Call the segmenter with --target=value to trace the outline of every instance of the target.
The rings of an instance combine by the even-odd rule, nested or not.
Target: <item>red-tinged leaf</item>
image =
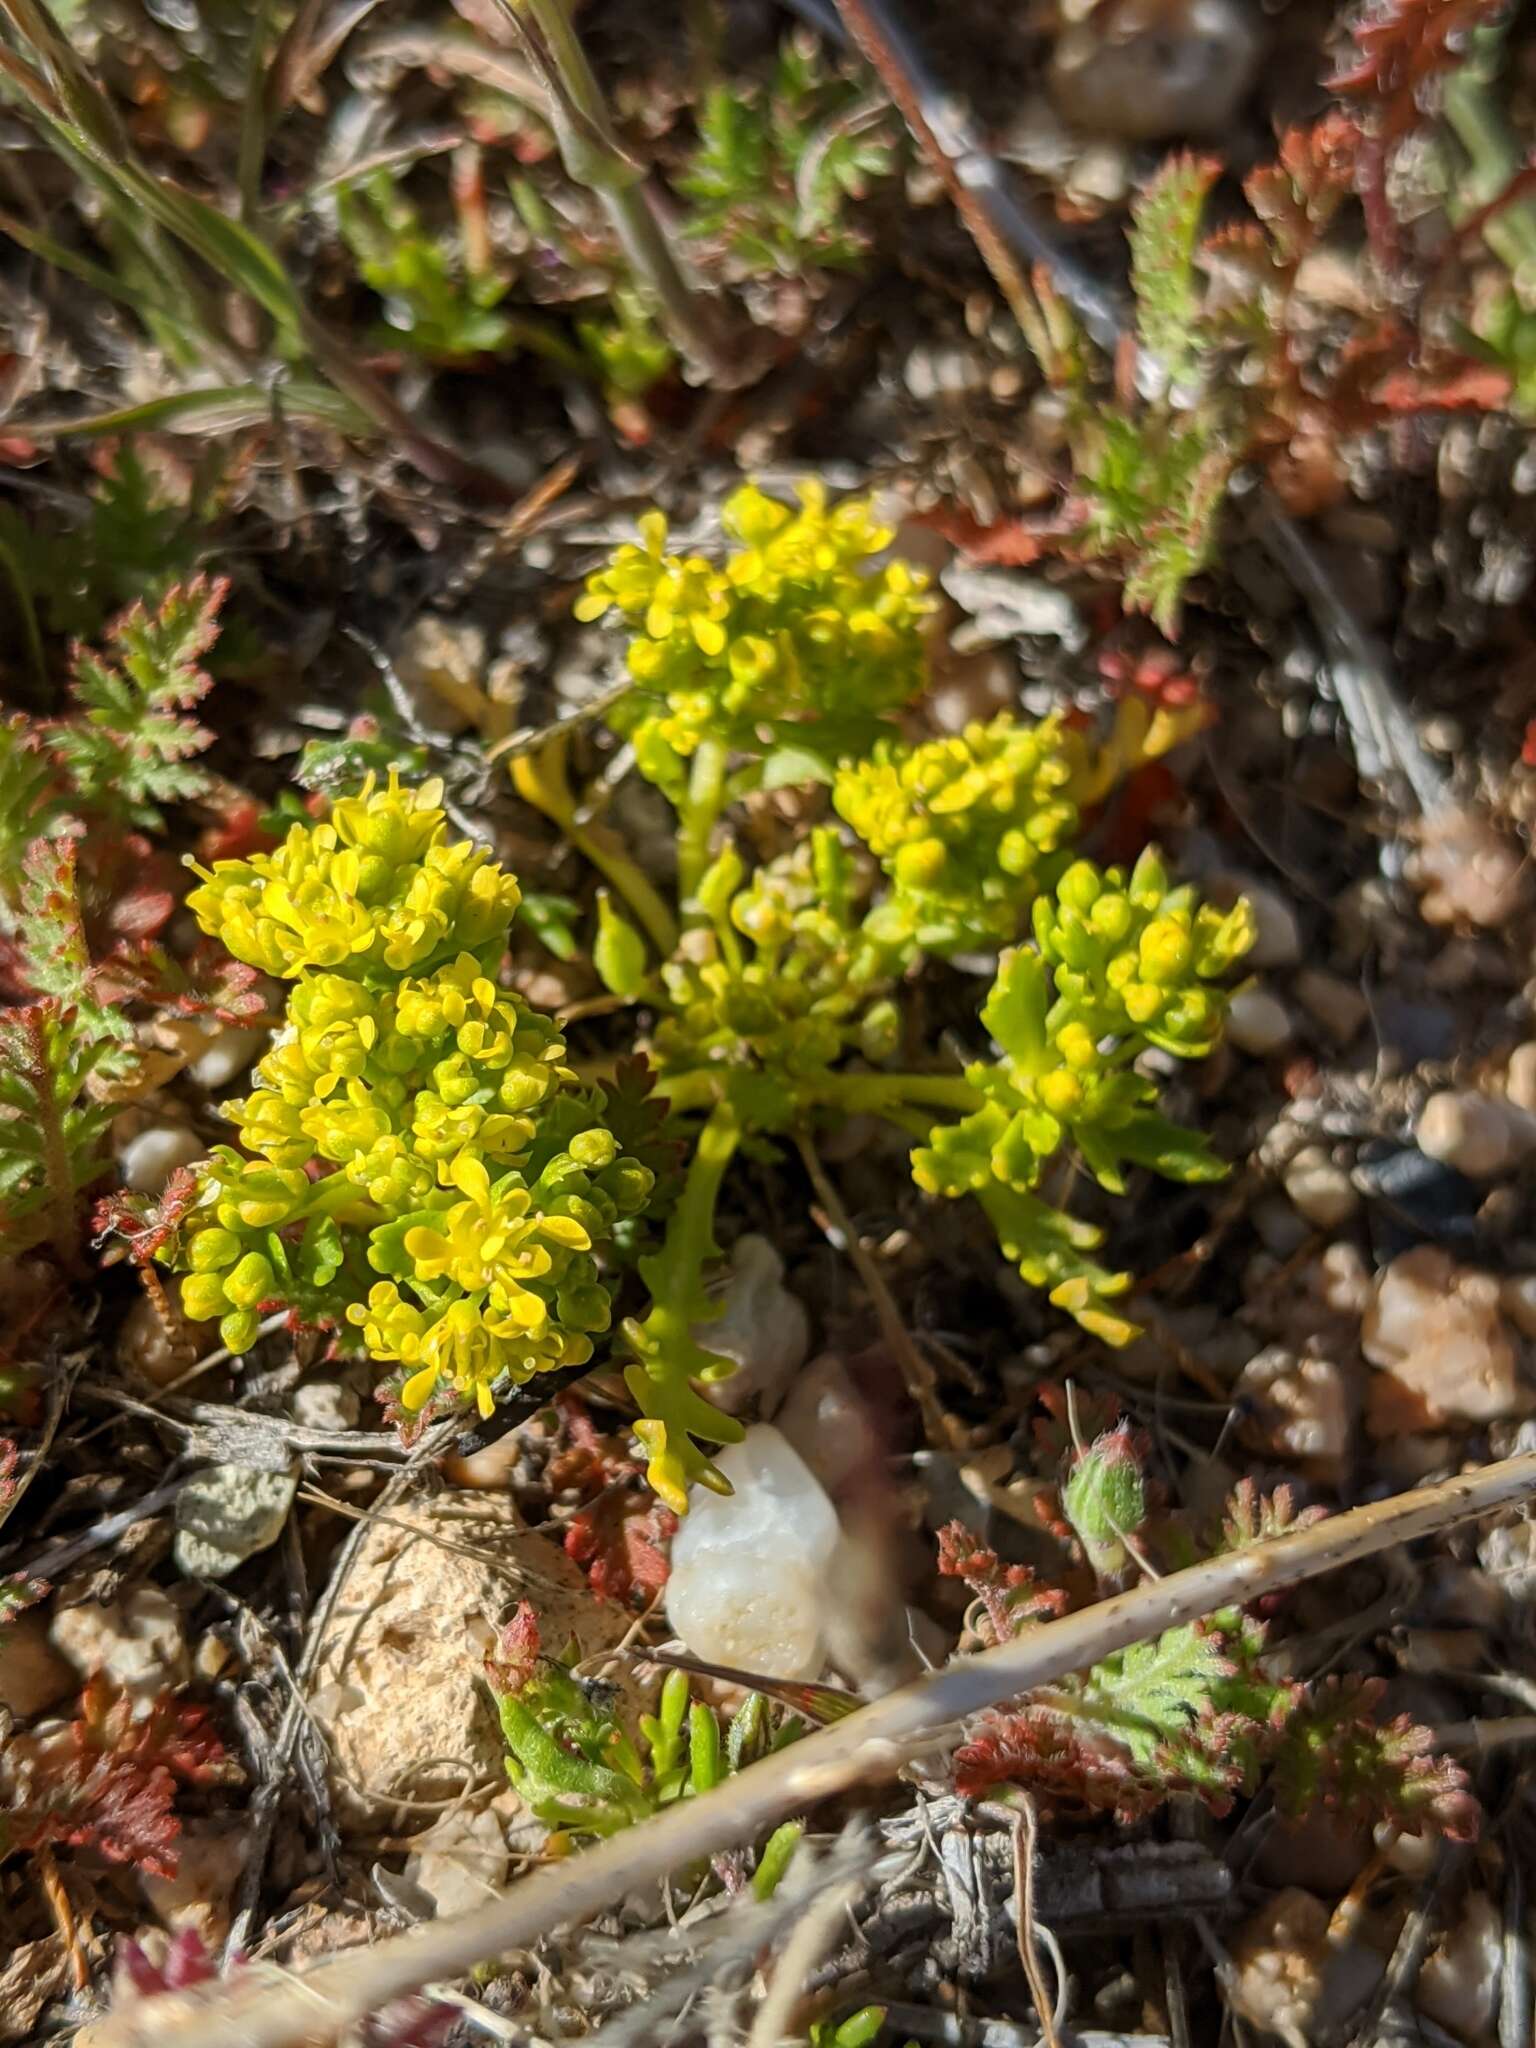
[[[97,1674],[82,1691],[80,1716],[57,1736],[23,1738],[12,1745],[11,1757],[18,1800],[0,1816],[0,1851],[7,1853],[49,1845],[89,1848],[110,1861],[136,1865],[158,1876],[175,1875],[174,1845],[180,1827],[173,1807],[179,1785],[207,1783],[227,1775],[228,1759],[203,1709],[164,1694],[143,1715],[135,1715],[134,1703]]]
[[[129,1256],[137,1266],[149,1266],[174,1236],[199,1194],[198,1178],[191,1167],[177,1167],[159,1196],[119,1190],[98,1200],[92,1215],[92,1236],[98,1247],[111,1235],[125,1239]]]
[[[523,1599],[509,1622],[503,1624],[495,1648],[486,1656],[486,1671],[489,1682],[498,1695],[516,1695],[531,1679],[537,1667],[541,1653],[541,1636],[536,1613],[530,1602]]]
[[[101,989],[119,1001],[136,1000],[176,1016],[208,1015],[224,1023],[248,1025],[265,1015],[265,1003],[256,969],[232,959],[214,940],[202,939],[183,960],[156,942],[118,948],[104,959],[96,971]]]
[[[643,1465],[631,1454],[627,1442],[599,1433],[580,1397],[564,1392],[555,1401],[565,1441],[551,1456],[546,1476],[555,1494],[575,1493],[581,1501],[565,1530],[564,1545],[567,1555],[587,1573],[589,1585],[597,1598],[631,1606],[647,1604],[665,1585],[669,1569],[665,1547],[677,1529],[677,1519],[646,1484]]]
[[[1166,1789],[1141,1779],[1128,1750],[1101,1730],[1078,1727],[1049,1712],[1027,1708],[1019,1713],[987,1715],[954,1754],[956,1790],[964,1797],[980,1798],[1002,1786],[1017,1785],[1032,1792],[1049,1810],[1081,1815],[1112,1813],[1125,1825],[1143,1817],[1166,1798]]]
[[[666,1583],[670,1570],[663,1546],[675,1532],[678,1518],[652,1495],[648,1503],[627,1482],[620,1482],[589,1507],[578,1510],[567,1527],[563,1541],[566,1554],[587,1572],[589,1585],[597,1598],[626,1606],[638,1595],[642,1604],[649,1601]]]
[[[938,1537],[938,1568],[941,1575],[962,1579],[985,1609],[991,1639],[995,1644],[1010,1640],[1041,1621],[1053,1619],[1069,1604],[1065,1592],[1039,1584],[1033,1572],[1020,1565],[1003,1566],[997,1555],[957,1519],[940,1530]]]
[[[1386,1822],[1409,1835],[1437,1834],[1454,1841],[1471,1842],[1478,1836],[1481,1815],[1464,1770],[1450,1758],[1435,1754],[1433,1734],[1404,1714],[1383,1725],[1378,1714],[1387,1685],[1381,1679],[1337,1675],[1319,1682],[1306,1706],[1292,1717],[1276,1759],[1273,1783],[1277,1805],[1285,1816],[1300,1821],[1321,1810],[1346,1830]]]
[[[1388,414],[1407,415],[1453,412],[1499,412],[1508,405],[1513,381],[1504,369],[1490,365],[1469,364],[1440,378],[1429,379],[1410,370],[1400,370],[1387,377],[1374,393],[1375,400]]]
[[[277,843],[275,836],[261,826],[267,807],[246,792],[221,784],[210,795],[219,812],[218,821],[200,833],[197,848],[198,861],[208,866],[219,860],[249,858],[254,852],[271,850]]]
[[[1070,538],[1070,529],[1053,517],[1033,521],[1020,517],[1007,517],[985,527],[963,506],[937,508],[922,515],[919,523],[930,528],[957,547],[970,560],[983,565],[1027,567]]]
[[[1462,61],[1466,35],[1500,10],[1506,0],[1373,0],[1360,13],[1351,32],[1355,51],[1329,83],[1335,92],[1361,100],[1377,133],[1388,142],[1400,141],[1424,121],[1422,91],[1432,79]]]

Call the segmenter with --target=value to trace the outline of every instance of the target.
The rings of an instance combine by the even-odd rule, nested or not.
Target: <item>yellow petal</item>
[[[425,1405],[434,1391],[439,1377],[438,1369],[434,1364],[411,1376],[403,1385],[400,1396],[401,1406],[408,1412],[414,1412]]]
[[[579,1250],[589,1249],[591,1244],[590,1235],[576,1220],[565,1216],[554,1215],[541,1218],[541,1228],[544,1235],[569,1248]]]
[[[490,1187],[489,1176],[484,1163],[467,1152],[460,1152],[448,1168],[448,1182],[456,1186],[481,1208],[489,1206]]]

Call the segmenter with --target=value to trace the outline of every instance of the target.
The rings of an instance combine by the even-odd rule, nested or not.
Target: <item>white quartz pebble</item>
[[[1241,1050],[1256,1057],[1264,1057],[1284,1049],[1291,1041],[1293,1034],[1292,1022],[1285,1005],[1269,991],[1257,986],[1238,990],[1232,998],[1228,1015],[1228,1036]]]
[[[122,1145],[118,1161],[124,1184],[132,1191],[155,1195],[162,1193],[174,1170],[205,1157],[207,1145],[187,1125],[172,1123],[151,1124]]]
[[[670,1624],[694,1656],[780,1678],[801,1679],[818,1676],[824,1661],[823,1617],[829,1599],[828,1570],[840,1539],[838,1518],[823,1488],[777,1429],[765,1424],[749,1428],[743,1441],[724,1450],[715,1461],[734,1490],[728,1497],[695,1487],[673,1545],[666,1606]]]

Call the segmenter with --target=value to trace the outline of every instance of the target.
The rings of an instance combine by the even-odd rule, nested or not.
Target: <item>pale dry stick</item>
[[[856,1902],[862,1888],[862,1877],[831,1886],[808,1904],[779,1954],[768,1989],[754,2017],[746,2048],[780,2048],[780,2044],[798,2038],[792,2022],[805,1980],[831,1944],[835,1930],[845,1910]]]
[[[759,1761],[716,1789],[519,1881],[496,1902],[274,1981],[253,1969],[171,2014],[156,2013],[153,2001],[105,2023],[92,2048],[298,2048],[313,2037],[319,2018],[334,2032],[431,1979],[450,1978],[510,1949],[526,1948],[555,1929],[584,1919],[667,1872],[751,1840],[784,1819],[861,1784],[885,1781],[969,1716],[1096,1663],[1115,1652],[1230,1605],[1248,1603],[1328,1571],[1529,1499],[1536,1491],[1536,1452],[1347,1513],[1245,1550],[1212,1559],[1033,1630],[1024,1637],[956,1661]]]

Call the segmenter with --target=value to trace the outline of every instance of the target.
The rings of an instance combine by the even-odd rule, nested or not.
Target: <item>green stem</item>
[[[717,1101],[697,1140],[682,1195],[668,1227],[664,1257],[674,1270],[698,1272],[715,1250],[713,1228],[720,1186],[743,1135],[738,1112],[727,1098]]]
[[[679,879],[679,899],[687,912],[691,910],[701,878],[709,864],[711,836],[725,805],[725,784],[729,752],[719,739],[704,739],[694,756],[687,793],[681,808],[678,835]]]
[[[678,934],[674,916],[664,900],[638,864],[598,828],[566,827],[568,840],[619,891],[664,959],[675,950]]]
[[[614,134],[607,105],[574,26],[568,0],[525,0],[538,35],[532,36],[512,0],[498,0],[522,49],[543,75],[550,95],[549,116],[568,175],[597,193],[635,278],[655,302],[678,350],[717,384],[734,389],[752,375],[751,350],[728,351],[715,331],[715,321],[681,265],[651,206],[642,169],[623,150]]]
[[[570,844],[586,858],[623,897],[664,960],[672,954],[679,940],[676,919],[661,895],[613,833],[599,825],[578,825],[577,808],[566,773],[567,739],[558,736],[534,753],[513,756],[508,766],[516,793],[559,826]]]

